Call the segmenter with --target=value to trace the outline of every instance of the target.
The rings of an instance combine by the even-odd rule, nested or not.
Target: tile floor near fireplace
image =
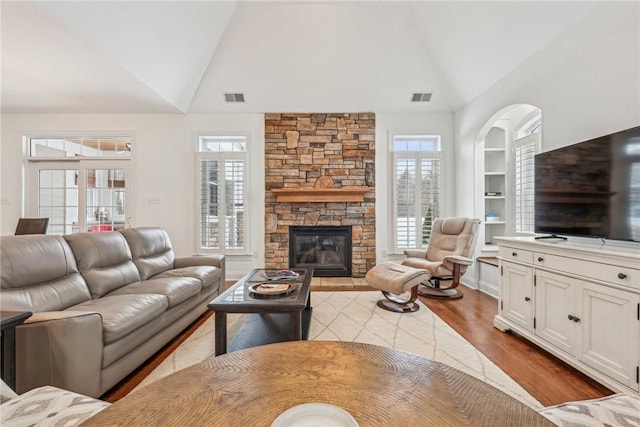
[[[368,286],[364,278],[354,278],[340,277],[336,278],[314,277],[311,283],[311,291],[328,291],[351,290],[376,290]]]

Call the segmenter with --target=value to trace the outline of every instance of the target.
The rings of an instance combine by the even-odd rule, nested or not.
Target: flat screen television
[[[548,233],[553,236],[579,236],[615,240],[640,242],[640,126],[535,155],[535,233]]]

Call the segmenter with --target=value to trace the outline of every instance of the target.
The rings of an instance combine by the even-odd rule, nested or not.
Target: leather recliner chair
[[[427,270],[432,276],[426,283],[422,283],[418,289],[418,294],[422,296],[441,299],[457,299],[463,296],[462,292],[457,288],[462,276],[473,262],[472,256],[476,245],[478,227],[481,221],[477,219],[462,217],[450,217],[446,218],[436,218],[433,223],[429,242],[427,249],[412,249],[403,251],[407,257],[401,265]]]

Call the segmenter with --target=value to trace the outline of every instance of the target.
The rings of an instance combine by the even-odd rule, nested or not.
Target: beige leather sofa
[[[175,258],[167,232],[159,228],[146,227],[99,233],[77,233],[64,236],[44,235],[4,236],[0,238],[1,263],[0,306],[2,310],[31,311],[35,314],[16,330],[16,392],[21,393],[43,385],[50,385],[94,397],[100,396],[130,373],[207,310],[206,304],[217,295],[224,284],[225,260],[223,255]]]

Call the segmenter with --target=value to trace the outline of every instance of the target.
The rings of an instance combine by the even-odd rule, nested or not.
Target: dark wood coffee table
[[[300,276],[294,279],[267,281],[264,273],[272,269],[254,269],[208,304],[208,308],[215,312],[215,356],[229,352],[270,343],[308,339],[308,334],[312,311],[310,297],[310,287],[314,269],[294,269]],[[262,282],[275,283],[290,283],[295,286],[295,290],[288,294],[280,296],[261,296],[251,292],[250,287]],[[227,313],[250,313],[247,319],[227,346]]]

